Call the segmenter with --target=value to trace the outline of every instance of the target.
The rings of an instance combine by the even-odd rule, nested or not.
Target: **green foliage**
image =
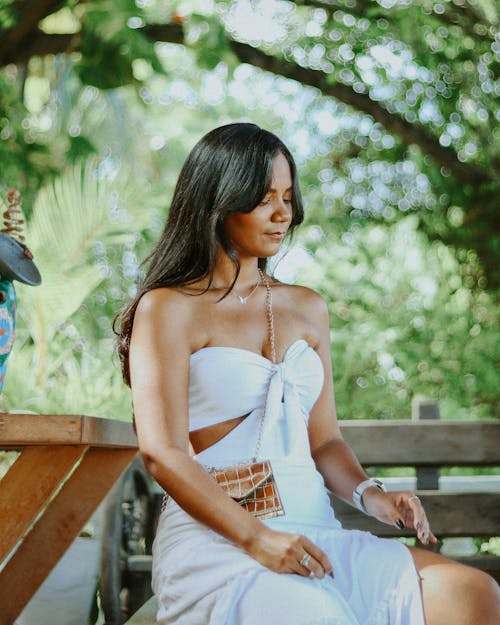
[[[133,64],[138,58],[149,63],[153,71],[162,73],[163,69],[150,42],[140,30],[129,26],[130,20],[138,20],[143,23],[138,11],[137,4],[129,0],[109,0],[105,2],[90,2],[85,9],[83,20],[85,25],[80,45],[81,59],[75,66],[75,70],[84,84],[92,85],[102,89],[112,89],[125,85],[134,83],[137,79],[134,75]]]
[[[314,250],[314,261],[302,270],[301,281],[319,289],[328,301],[331,321],[334,375],[341,418],[403,418],[411,413],[411,398],[418,396],[440,399],[442,418],[477,418],[495,415],[497,395],[495,365],[500,343],[498,332],[498,312],[489,296],[477,289],[477,259],[472,258],[461,263],[448,248],[438,243],[429,246],[423,235],[418,233],[416,217],[408,217],[391,227],[353,228],[340,239],[333,235],[323,235],[316,225],[305,231],[304,243]]]
[[[75,411],[98,409],[109,413],[112,407],[123,405],[120,378],[110,365],[113,347],[110,337],[110,318],[106,319],[107,334],[82,334],[86,313],[85,304],[112,275],[101,252],[133,244],[134,240],[129,230],[130,218],[125,208],[137,201],[137,190],[127,186],[128,173],[124,167],[119,173],[109,162],[90,159],[86,164],[78,163],[39,192],[28,225],[27,239],[43,278],[42,285],[35,288],[18,285],[18,328],[15,353],[8,371],[5,398],[10,408],[57,412],[64,406]],[[82,326],[80,331],[71,321],[79,318]]]
[[[16,0],[0,0],[0,31],[4,30],[8,30],[14,27],[16,23],[18,15],[17,11],[15,6]]]
[[[133,78],[132,67],[119,42],[107,41],[100,39],[90,30],[86,30],[82,38],[81,50],[84,58],[75,68],[83,82],[101,89],[115,88],[132,82]]]
[[[296,63],[298,80],[306,78],[300,67],[312,70],[327,83],[342,86],[343,101],[376,114],[377,123],[367,116],[361,125],[349,124],[356,115],[352,109],[333,104],[335,115],[320,121],[322,134],[328,136],[330,147],[335,156],[330,165],[334,178],[340,172],[346,182],[342,211],[348,220],[373,218],[372,201],[378,194],[371,181],[351,174],[358,169],[351,166],[353,159],[366,163],[381,156],[391,164],[404,160],[411,161],[427,179],[438,202],[416,203],[400,195],[393,211],[386,211],[392,218],[403,216],[409,210],[418,210],[422,215],[421,226],[431,238],[436,237],[459,248],[474,249],[479,253],[491,291],[500,286],[499,260],[500,238],[497,221],[489,206],[498,202],[499,132],[495,80],[498,70],[495,37],[499,21],[498,6],[489,0],[480,5],[472,4],[421,2],[367,2],[363,0],[330,2],[276,2],[248,4],[228,0],[224,5],[228,9],[219,12],[227,29],[235,39],[248,40],[274,55],[277,69],[283,57]],[[460,225],[452,225],[445,216],[452,206],[459,206],[467,217]],[[388,136],[379,124],[382,119],[400,129],[396,137]],[[467,180],[459,174],[461,163],[470,166],[471,177]],[[447,150],[438,166],[433,160],[436,149]],[[405,127],[413,127],[414,142],[405,136]],[[270,22],[274,24],[271,34],[262,27]],[[360,186],[366,188],[365,199],[357,192]],[[310,120],[302,118],[305,126]]]
[[[198,1],[136,3],[132,0],[93,1],[68,5],[78,26],[75,52],[65,57],[32,58],[25,67],[10,65],[0,70],[0,184],[20,187],[29,221],[28,242],[45,279],[42,288],[19,287],[19,330],[3,396],[9,407],[51,412],[82,412],[128,417],[129,399],[113,359],[112,316],[133,293],[142,260],[157,239],[182,161],[199,136],[219,124],[249,119],[281,135],[297,157],[308,218],[298,239],[312,257],[312,263],[297,262],[299,279],[320,290],[328,302],[332,323],[332,350],[339,414],[345,418],[389,418],[409,416],[411,399],[418,394],[440,399],[443,418],[497,417],[495,359],[499,344],[494,276],[500,265],[500,238],[495,227],[498,199],[498,123],[494,78],[498,69],[492,35],[499,16],[492,0],[464,7],[452,2],[439,3],[444,12],[436,11],[435,3],[350,0],[320,3],[220,1],[214,4]],[[385,111],[386,118],[376,119],[352,103],[322,96],[318,90],[238,62],[229,40],[249,42],[274,57],[277,74],[284,58],[300,71],[313,69],[351,95],[364,95]],[[384,127],[386,119],[401,120],[449,151],[450,167],[435,163],[430,149]],[[173,24],[183,24],[185,47],[148,39],[148,27]],[[480,173],[477,184],[464,181],[452,168],[459,162]]]
[[[125,420],[131,420],[131,407],[129,394],[123,385],[119,372],[118,364],[113,362],[113,345],[110,340],[99,342],[86,340],[81,342],[79,348],[72,339],[62,335],[64,331],[73,327],[68,324],[55,338],[50,346],[47,360],[49,367],[46,373],[46,381],[43,385],[36,382],[36,364],[33,360],[33,351],[26,345],[16,350],[8,369],[5,388],[2,398],[4,409],[30,411],[42,414],[83,414]]]
[[[229,46],[224,27],[218,18],[214,16],[205,16],[192,13],[189,17],[187,24],[187,35],[186,39],[191,48],[195,51],[197,64],[201,69],[214,70],[221,62],[225,62],[234,65],[234,58]]]
[[[95,153],[96,151],[95,147],[90,140],[85,137],[79,136],[74,137],[69,137],[69,148],[66,155],[69,162],[71,163],[83,158],[85,158]]]
[[[500,557],[500,537],[494,537],[487,540],[480,545],[480,551],[484,553],[488,553],[493,554]]]
[[[0,184],[29,189],[28,196],[28,205],[35,190],[45,178],[53,174],[57,169],[49,147],[41,140],[42,135],[30,119],[29,112],[24,104],[19,98],[20,86],[18,80],[18,70],[12,66],[0,71],[0,161],[1,165]]]

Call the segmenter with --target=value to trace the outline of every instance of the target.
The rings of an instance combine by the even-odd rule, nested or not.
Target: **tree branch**
[[[78,48],[81,36],[80,33],[72,34],[47,34],[36,28],[35,28],[22,43],[22,45],[9,48],[4,45],[0,45],[0,67],[12,63],[20,63],[25,62],[33,56],[43,56],[49,54],[67,53]],[[141,32],[153,41],[162,41],[172,43],[181,44],[185,41],[182,26],[175,24],[165,24],[163,25],[148,25],[141,29]]]
[[[456,2],[453,0],[453,4],[457,11],[465,12],[469,12],[473,17],[474,21],[488,27],[490,26],[494,26],[498,27],[499,23],[498,18],[495,23],[491,23],[482,9],[481,4],[475,2],[471,2],[471,0],[465,0],[465,7],[462,3]]]
[[[495,37],[491,31],[491,25],[475,20],[470,20],[468,15],[464,13],[460,14],[459,11],[447,8],[442,14],[434,14],[439,20],[446,24],[453,26],[458,26],[462,29],[464,33],[468,35],[474,39],[494,41]],[[479,26],[484,29],[482,33],[477,31]]]
[[[417,144],[425,154],[429,154],[438,164],[447,168],[460,180],[476,185],[493,178],[488,173],[470,164],[463,163],[459,161],[453,148],[441,146],[438,141],[426,128],[419,124],[412,124],[395,114],[389,112],[379,103],[370,99],[368,95],[355,92],[351,87],[340,83],[329,84],[324,73],[320,71],[302,67],[288,61],[276,58],[248,45],[231,40],[230,45],[239,60],[316,88],[326,95],[334,97],[338,100],[370,115],[390,132],[400,136],[406,144]]]
[[[288,0],[296,5],[322,9],[326,11],[331,16],[335,11],[340,10],[351,14],[360,18],[365,17],[362,10],[358,9],[356,5],[348,8],[343,4],[336,2],[330,2],[327,0]]]
[[[38,29],[38,23],[45,17],[59,9],[63,3],[62,0],[18,0],[13,6],[15,12],[20,16],[14,28],[7,31],[2,31],[0,39],[0,65],[4,64],[3,60],[4,56],[17,59],[18,55],[23,55],[27,43],[29,46],[31,34]]]
[[[229,39],[229,45],[240,62],[247,63],[268,71],[316,88],[326,96],[331,96],[346,104],[370,115],[390,132],[401,137],[405,144],[417,144],[424,153],[430,155],[439,165],[447,168],[458,180],[475,185],[494,179],[493,173],[485,171],[473,165],[459,161],[453,148],[441,146],[436,138],[422,125],[410,123],[388,110],[365,94],[355,92],[350,86],[339,83],[329,84],[326,75],[321,71],[303,67],[289,61],[269,55],[249,45]],[[16,51],[4,50],[3,57],[0,53],[0,65],[12,62],[24,61],[35,55],[66,52],[70,49],[77,48],[79,41],[79,35],[48,35],[37,30],[29,38],[29,44],[20,50],[16,47]],[[153,40],[174,43],[184,43],[183,29],[179,24],[149,25],[143,29],[144,34]]]
[[[446,4],[446,10],[442,13],[433,13],[432,16],[437,20],[447,25],[458,26],[467,34],[475,39],[485,39],[493,42],[495,38],[490,29],[492,25],[487,23],[470,4],[467,9],[453,4],[455,11]],[[385,9],[381,5],[374,6],[372,1],[369,6],[361,0],[357,0],[350,6],[336,2],[325,0],[288,0],[298,6],[324,9],[331,17],[335,11],[340,10],[357,18],[366,18],[367,10],[372,10],[372,20],[375,7],[378,10],[379,14],[391,24],[397,23],[397,15],[405,11],[415,10],[415,6],[401,6],[397,8]],[[484,30],[483,34],[477,30],[477,26],[482,26]],[[467,10],[472,14],[473,19],[471,20]],[[462,13],[458,12],[461,8]]]
[[[179,24],[157,24],[159,25],[150,24],[141,29],[141,30],[146,36],[154,41],[166,42],[178,44],[184,44],[184,34],[182,26]]]

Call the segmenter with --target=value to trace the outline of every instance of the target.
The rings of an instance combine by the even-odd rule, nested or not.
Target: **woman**
[[[421,543],[436,542],[421,504],[412,491],[385,493],[378,481],[369,480],[341,435],[335,415],[327,308],[320,296],[304,287],[281,284],[265,273],[266,259],[277,253],[285,236],[304,219],[296,169],[291,153],[276,136],[251,124],[231,124],[211,131],[194,147],[180,174],[165,229],[151,257],[149,270],[135,300],[125,310],[121,319],[120,346],[125,379],[131,386],[138,440],[147,469],[170,496],[160,519],[153,552],[153,586],[159,602],[158,622],[179,625],[492,625],[500,618],[498,592],[489,576],[424,550],[409,549],[397,541],[379,539],[366,532],[342,530],[330,506],[325,487],[384,522],[414,528]],[[268,517],[258,518],[227,495],[207,468],[232,466],[269,458],[279,494]]]

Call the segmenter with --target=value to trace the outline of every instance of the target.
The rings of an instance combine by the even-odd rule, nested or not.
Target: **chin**
[[[275,256],[280,251],[281,247],[281,242],[276,242],[276,243],[259,246],[257,246],[251,249],[250,248],[238,250],[239,257],[242,258],[246,257],[259,258],[269,258]]]
[[[282,246],[278,245],[273,247],[275,248],[273,249],[266,248],[266,250],[263,250],[256,255],[260,258],[270,258],[278,254]]]

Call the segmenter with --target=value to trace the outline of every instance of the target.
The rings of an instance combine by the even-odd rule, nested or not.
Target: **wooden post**
[[[27,534],[32,525],[51,499],[71,473],[80,459],[84,456],[88,449],[86,445],[69,445],[57,446],[35,446],[25,448],[11,468],[0,482],[0,522],[2,529],[0,540],[0,561],[3,565],[5,559],[14,548],[20,539]],[[34,486],[30,489],[30,485],[35,482]]]
[[[0,572],[0,625],[11,625],[58,561],[115,482],[133,459],[137,452],[136,448],[111,449],[104,447],[88,449],[81,461],[59,490],[36,523],[20,544]],[[36,481],[32,481],[31,485],[36,489]]]
[[[412,421],[440,419],[439,404],[437,400],[428,400],[416,397],[412,402]],[[438,466],[417,466],[416,471],[417,482],[416,487],[417,490],[437,490],[439,487],[439,478],[440,472]]]

